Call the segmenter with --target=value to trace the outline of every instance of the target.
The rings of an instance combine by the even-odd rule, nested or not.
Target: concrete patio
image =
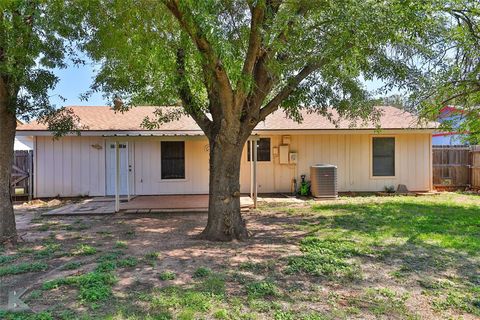
[[[120,207],[120,212],[125,214],[148,213],[194,212],[208,212],[208,195],[154,195],[152,196],[136,196],[131,198],[130,201],[126,201],[126,198],[121,198]],[[70,215],[106,215],[115,213],[115,199],[112,197],[98,197],[81,200],[49,211],[41,214],[47,216]],[[240,198],[242,210],[247,210],[253,206],[253,200],[247,196],[243,196]]]

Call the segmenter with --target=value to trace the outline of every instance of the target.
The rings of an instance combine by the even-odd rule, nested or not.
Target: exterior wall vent
[[[337,166],[329,164],[318,164],[310,167],[311,191],[313,196],[317,198],[334,198],[338,197],[337,176]]]

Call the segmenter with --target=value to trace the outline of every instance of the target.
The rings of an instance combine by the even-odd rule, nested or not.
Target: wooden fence
[[[448,146],[433,146],[433,184],[436,189],[450,189],[469,188],[480,189],[480,146]]]
[[[472,146],[471,151],[471,187],[475,189],[480,189],[480,145],[476,145],[478,146]]]
[[[33,151],[20,151],[16,150],[14,154],[14,160],[12,169],[11,180],[11,195],[14,200],[18,200],[27,198],[30,200],[33,195]]]
[[[464,188],[470,186],[470,147],[466,146],[433,146],[433,184],[435,188]]]

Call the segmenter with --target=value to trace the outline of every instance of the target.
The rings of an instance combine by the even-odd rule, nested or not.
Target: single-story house
[[[35,122],[18,125],[17,135],[32,137],[34,153],[34,197],[114,196],[117,180],[120,194],[139,195],[191,194],[208,194],[209,146],[206,136],[189,116],[183,116],[178,120],[163,124],[157,130],[145,130],[141,124],[145,117],[153,115],[155,107],[136,107],[125,113],[116,112],[107,106],[75,106],[71,108],[85,128],[80,135],[69,135],[56,140],[43,124]],[[278,110],[257,126],[252,135],[252,141],[258,141],[256,177],[258,193],[292,193],[295,180],[299,182],[302,174],[309,180],[310,166],[320,163],[337,165],[338,187],[339,192],[358,191],[381,191],[387,186],[406,185],[410,191],[432,191],[432,134],[435,128],[434,123],[419,127],[417,116],[393,107],[380,107],[382,114],[379,123],[381,130],[373,123],[364,123],[352,128],[351,121],[343,120],[334,125],[324,116],[314,113],[303,112],[303,122],[299,123],[287,118],[283,111]],[[250,151],[247,143],[244,149],[241,167],[241,193],[250,193],[253,166],[249,159]]]

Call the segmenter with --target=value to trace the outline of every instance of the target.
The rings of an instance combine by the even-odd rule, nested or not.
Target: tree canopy
[[[429,2],[409,1],[282,1],[149,1],[98,1],[89,1],[87,24],[91,27],[89,39],[82,44],[94,60],[102,62],[94,88],[122,98],[129,105],[149,104],[154,105],[174,104],[181,100],[185,109],[205,130],[209,121],[204,115],[209,112],[215,120],[227,110],[214,107],[233,100],[239,116],[244,116],[249,110],[242,110],[245,101],[260,105],[263,109],[254,115],[255,121],[263,119],[280,105],[294,118],[299,118],[298,108],[308,107],[324,113],[328,106],[333,106],[344,116],[372,117],[371,98],[361,80],[379,79],[386,84],[385,91],[393,86],[404,87],[419,71],[412,61],[414,55],[426,56],[432,53],[432,45],[437,42],[442,21],[433,15]],[[212,97],[221,90],[221,96]]]

